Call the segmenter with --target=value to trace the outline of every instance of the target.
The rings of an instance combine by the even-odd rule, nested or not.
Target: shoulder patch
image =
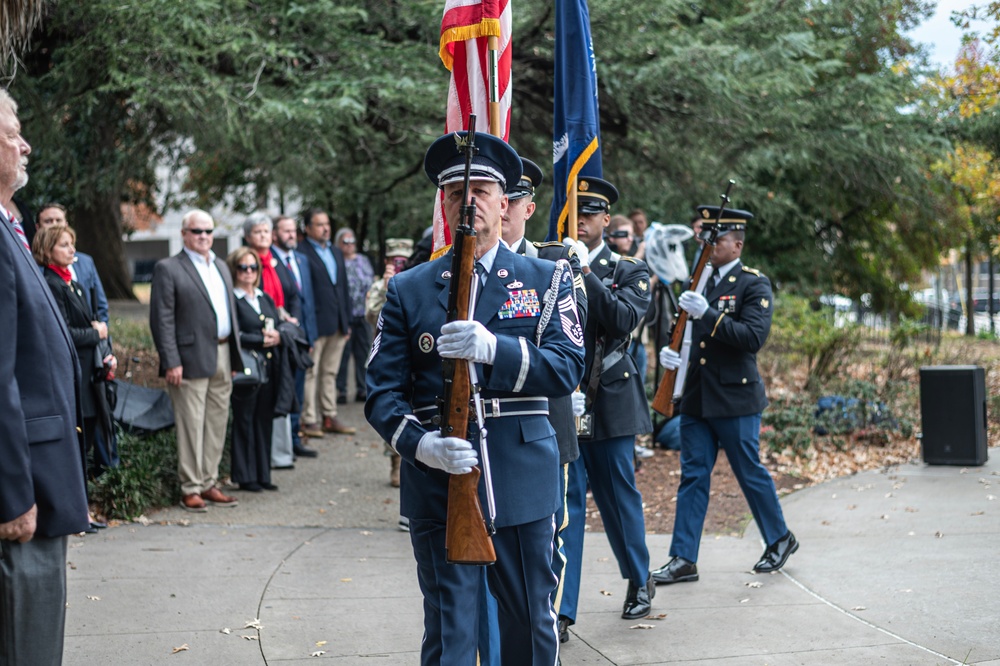
[[[745,266],[742,266],[742,271],[753,274],[754,275],[761,278],[761,274],[759,270]]]

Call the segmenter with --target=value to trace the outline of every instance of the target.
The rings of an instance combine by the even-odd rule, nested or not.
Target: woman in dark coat
[[[95,478],[114,463],[109,452],[94,449],[95,433],[98,427],[107,429],[110,419],[103,379],[95,375],[95,351],[99,342],[108,338],[108,325],[97,320],[81,286],[73,280],[70,269],[75,257],[75,232],[67,226],[56,225],[38,231],[33,240],[33,255],[43,269],[44,277],[52,292],[73,340],[81,370],[81,397],[83,421],[83,432],[87,448],[92,450],[91,476]],[[113,355],[103,361],[112,371],[117,363]],[[110,432],[106,432],[104,441],[111,441]]]
[[[233,417],[232,434],[231,478],[242,490],[256,492],[279,489],[271,481],[270,469],[272,433],[276,399],[275,381],[268,381],[258,386],[249,388],[234,385],[232,396]],[[267,358],[267,374],[269,378],[277,377],[277,356],[273,349],[282,343],[275,327],[280,315],[271,297],[260,290],[260,258],[250,247],[240,247],[228,256],[227,263],[232,274],[241,344],[244,350],[253,350]]]

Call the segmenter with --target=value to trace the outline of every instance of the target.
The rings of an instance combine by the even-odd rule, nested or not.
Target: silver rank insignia
[[[424,353],[429,353],[433,350],[434,344],[434,338],[430,333],[426,332],[420,335],[418,339],[418,348]]]
[[[769,305],[769,300],[766,298],[762,298],[760,302],[762,309],[768,309]]]
[[[645,292],[648,288],[648,284],[645,280],[640,280],[637,284],[641,291]]]
[[[515,281],[506,285],[506,288],[509,290],[519,289],[524,286],[522,282],[518,281],[515,280]]]

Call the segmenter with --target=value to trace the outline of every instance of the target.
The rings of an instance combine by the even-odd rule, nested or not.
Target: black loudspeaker
[[[976,366],[928,366],[920,368],[920,395],[922,426],[922,459],[929,464],[960,465],[979,466],[987,462],[987,410],[984,368]]]

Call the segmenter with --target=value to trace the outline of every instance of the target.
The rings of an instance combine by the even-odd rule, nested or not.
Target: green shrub
[[[768,345],[777,353],[788,353],[802,358],[808,368],[805,389],[814,388],[836,374],[855,349],[860,338],[856,323],[836,327],[832,313],[813,307],[807,299],[791,295],[782,295],[775,307]]]
[[[179,500],[180,494],[177,471],[176,435],[173,428],[142,437],[133,434],[119,433],[118,442],[120,465],[109,469],[89,485],[90,500],[98,506],[100,513],[111,519],[132,520],[150,509],[170,505]]]

